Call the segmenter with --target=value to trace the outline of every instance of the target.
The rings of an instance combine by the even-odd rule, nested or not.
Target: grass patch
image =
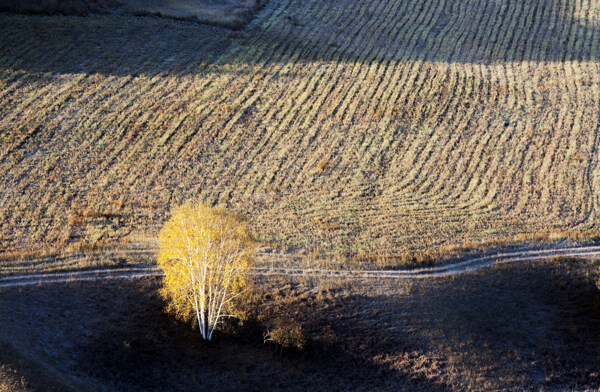
[[[404,280],[384,281],[302,278],[287,279],[258,278],[244,323],[219,333],[212,344],[203,342],[194,326],[177,322],[163,311],[165,305],[157,294],[158,282],[153,279],[73,283],[35,287],[3,289],[0,298],[0,340],[19,348],[19,355],[34,358],[44,357],[60,372],[52,377],[65,382],[75,378],[81,382],[118,390],[193,390],[218,386],[222,389],[243,389],[249,385],[261,385],[268,389],[307,390],[326,383],[331,390],[353,390],[368,386],[382,391],[403,389],[437,391],[544,389],[550,391],[576,389],[593,390],[600,387],[599,369],[600,347],[596,336],[600,321],[600,294],[595,286],[599,269],[598,260],[555,259],[500,266],[452,277],[408,282]],[[282,347],[296,345],[301,334],[303,350]],[[279,343],[264,343],[265,334],[277,339]]]

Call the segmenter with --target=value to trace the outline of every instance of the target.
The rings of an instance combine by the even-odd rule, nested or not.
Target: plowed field
[[[137,232],[156,233],[172,204],[195,196],[247,213],[259,238],[266,243],[309,247],[327,251],[396,253],[552,231],[595,229],[599,225],[600,171],[598,164],[600,89],[600,0],[391,0],[369,1],[331,0],[271,0],[241,32],[185,22],[126,16],[0,16],[0,253],[43,246],[118,241]]]

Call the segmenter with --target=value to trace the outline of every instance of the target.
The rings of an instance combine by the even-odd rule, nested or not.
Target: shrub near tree
[[[168,309],[179,318],[187,321],[196,320],[202,337],[207,340],[212,340],[213,333],[224,317],[239,317],[240,311],[237,305],[240,297],[248,288],[247,274],[253,262],[254,245],[245,223],[234,214],[218,207],[213,208],[200,202],[190,202],[172,210],[172,215],[159,234],[160,249],[158,261],[158,266],[164,273],[164,284],[160,293],[168,301]]]

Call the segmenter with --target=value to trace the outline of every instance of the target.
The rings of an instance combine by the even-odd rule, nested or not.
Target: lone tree
[[[212,208],[200,202],[189,202],[174,209],[171,217],[159,234],[160,249],[158,261],[158,266],[164,273],[164,284],[160,293],[168,301],[168,310],[172,312],[179,318],[186,321],[196,318],[202,337],[210,341],[222,317],[237,317],[236,301],[247,288],[247,274],[252,262],[254,247],[245,223],[234,214],[218,207]]]

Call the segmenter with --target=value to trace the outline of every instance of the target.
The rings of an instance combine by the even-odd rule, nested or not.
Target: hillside
[[[532,263],[505,264],[449,278],[431,279],[345,279],[290,277],[258,279],[255,304],[249,307],[249,318],[235,333],[221,332],[213,343],[202,342],[198,331],[165,315],[164,306],[156,291],[160,284],[155,279],[103,280],[2,288],[0,299],[0,377],[9,376],[4,386],[0,380],[0,390],[79,391],[195,391],[207,389],[223,391],[315,391],[520,391],[597,391],[600,387],[600,294],[594,284],[600,269],[599,259],[542,259]],[[278,321],[302,326],[307,345],[301,352],[264,343],[264,331]],[[23,376],[29,388],[18,388]]]
[[[246,28],[238,32],[186,22],[127,16],[0,16],[0,253],[81,243],[117,242],[137,234],[152,235],[161,227],[170,205],[197,195],[248,214],[260,240],[268,244],[342,252],[391,254],[546,233],[595,229],[598,223],[600,169],[597,164],[600,93],[600,0],[509,0],[382,0],[377,2],[338,0],[270,0]]]

